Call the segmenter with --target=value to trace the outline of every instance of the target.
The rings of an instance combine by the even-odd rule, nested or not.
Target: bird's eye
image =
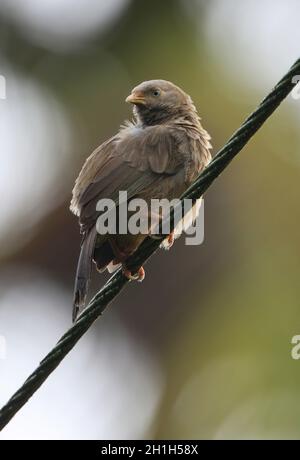
[[[158,97],[160,94],[160,90],[159,89],[155,89],[154,91],[153,89],[153,96]]]

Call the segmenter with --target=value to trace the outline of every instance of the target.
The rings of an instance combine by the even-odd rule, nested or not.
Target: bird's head
[[[161,123],[182,116],[191,112],[195,112],[195,108],[190,97],[178,87],[169,81],[161,80],[150,80],[140,84],[133,89],[130,95],[126,98],[126,102],[134,104],[134,112],[139,122],[140,122],[144,125],[152,125]]]

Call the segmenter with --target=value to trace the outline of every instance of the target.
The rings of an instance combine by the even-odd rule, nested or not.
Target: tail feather
[[[85,302],[90,279],[91,278],[92,258],[95,244],[96,232],[96,227],[93,227],[89,232],[84,238],[82,244],[79,258],[77,268],[74,291],[73,312],[73,322],[75,322],[78,316],[85,307]]]

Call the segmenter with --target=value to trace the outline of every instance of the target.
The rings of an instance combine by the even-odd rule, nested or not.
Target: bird
[[[93,262],[100,273],[106,269],[110,272],[121,266],[124,274],[127,278],[142,281],[146,274],[142,266],[135,273],[131,273],[126,266],[126,261],[137,249],[148,234],[114,234],[98,235],[96,224],[99,213],[96,208],[99,200],[105,198],[111,198],[116,206],[120,206],[119,191],[127,191],[127,202],[135,198],[142,198],[148,203],[153,199],[170,199],[179,198],[211,160],[211,137],[202,126],[200,117],[190,96],[179,87],[167,80],[156,79],[142,82],[134,88],[125,100],[133,106],[133,119],[121,125],[118,133],[103,143],[86,159],[73,188],[70,209],[79,219],[80,229],[82,235],[81,246],[75,281],[73,308],[73,322],[84,309],[90,280]],[[164,241],[162,246],[168,249],[173,244],[176,233],[176,228]]]

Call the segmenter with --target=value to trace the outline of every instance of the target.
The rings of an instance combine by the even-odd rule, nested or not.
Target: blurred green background
[[[146,265],[147,276],[142,285],[131,284],[80,342],[34,397],[11,422],[1,435],[3,439],[164,439],[261,439],[300,438],[300,362],[291,358],[291,337],[300,333],[299,284],[300,265],[299,258],[300,102],[290,96],[205,195],[205,241],[200,247],[186,246],[179,240],[169,253],[160,252]],[[6,79],[6,99],[0,100],[0,138],[1,150],[0,186],[1,202],[0,225],[0,335],[7,348],[0,358],[0,404],[7,400],[71,323],[72,292],[80,239],[77,221],[68,209],[73,183],[84,160],[95,147],[117,131],[124,119],[131,117],[130,109],[123,100],[140,81],[156,78],[168,79],[185,89],[193,98],[205,127],[211,134],[215,153],[299,56],[300,30],[298,24],[300,5],[297,0],[213,0],[209,1],[145,0],[76,1],[0,0],[0,73]],[[107,276],[95,275],[93,282],[93,293],[103,284]]]

